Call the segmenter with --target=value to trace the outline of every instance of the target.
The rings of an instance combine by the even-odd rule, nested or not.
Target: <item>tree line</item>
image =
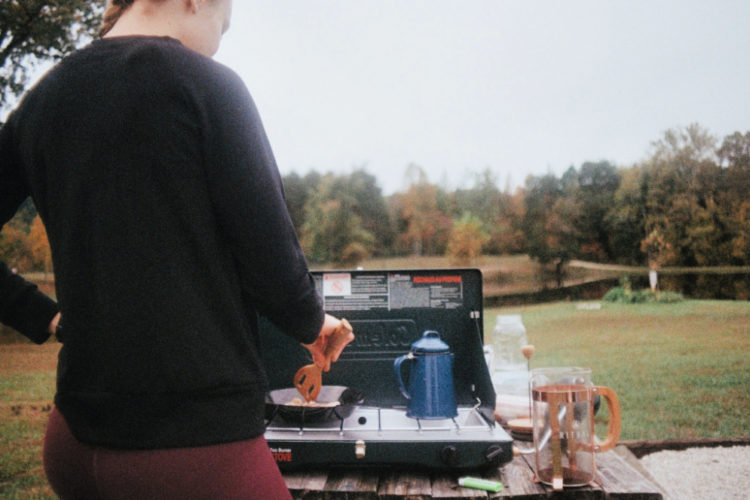
[[[632,166],[619,168],[607,161],[587,162],[578,167],[572,166],[561,175],[528,176],[523,186],[514,190],[498,188],[497,176],[490,168],[474,175],[472,187],[449,190],[430,182],[423,168],[411,164],[405,173],[410,180],[408,189],[385,197],[374,175],[359,167],[348,174],[310,172],[303,176],[293,173],[283,177],[288,208],[303,247],[312,264],[352,268],[367,258],[414,255],[447,255],[454,265],[470,265],[481,254],[526,254],[560,272],[569,259],[634,265],[665,266],[750,266],[750,132],[735,132],[719,141],[697,124],[665,132],[663,137],[653,143],[649,158]],[[27,202],[0,235],[0,259],[22,271],[51,271],[51,261],[43,227],[32,204]]]
[[[423,169],[411,164],[406,173],[413,181],[405,191],[384,197],[374,176],[359,168],[347,175],[309,173],[304,176],[289,174],[284,179],[291,216],[310,259],[315,263],[354,264],[370,256],[423,255],[448,255],[456,265],[468,263],[479,254],[527,253],[541,263],[560,266],[572,258],[601,262],[652,266],[750,265],[750,132],[736,132],[719,141],[697,123],[683,128],[668,131],[654,143],[649,157],[636,165],[619,168],[607,161],[587,162],[578,167],[572,166],[561,175],[528,176],[523,186],[513,191],[499,189],[496,175],[489,169],[475,175],[472,187],[449,191],[429,181]]]

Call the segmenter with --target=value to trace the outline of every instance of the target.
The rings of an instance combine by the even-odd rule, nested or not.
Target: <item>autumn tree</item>
[[[580,236],[578,256],[585,259],[601,261],[612,261],[615,256],[612,239],[613,233],[608,215],[614,197],[620,184],[620,176],[615,166],[606,161],[583,163],[577,172],[575,193],[580,209],[579,217],[576,222],[580,232]]]
[[[736,132],[726,137],[717,152],[718,156],[723,167],[723,180],[720,192],[720,204],[727,207],[727,226],[731,235],[729,244],[731,263],[737,265],[745,265],[750,264],[750,131],[744,133]]]
[[[488,168],[480,173],[474,174],[474,182],[472,187],[455,190],[453,194],[453,202],[450,214],[453,219],[459,219],[466,213],[473,214],[482,225],[482,231],[487,234],[487,241],[484,247],[486,252],[491,254],[518,253],[524,249],[525,239],[520,224],[523,212],[523,203],[522,196],[517,192],[515,196],[510,193],[509,189],[503,192],[498,188],[496,175]]]
[[[420,167],[412,165],[410,169],[416,173],[414,180],[405,193],[400,193],[391,198],[391,209],[398,228],[401,248],[407,249],[414,255],[436,255],[444,252],[451,225],[451,220],[444,205],[446,201],[444,197],[441,204],[441,198],[443,194],[437,186],[429,182],[425,173]]]
[[[453,194],[453,215],[460,217],[464,214],[468,213],[472,214],[485,225],[488,226],[495,222],[500,211],[501,197],[501,193],[497,185],[495,174],[491,170],[487,169],[482,172],[474,175],[474,182],[472,187],[468,189],[456,189]]]
[[[732,213],[730,223],[733,229],[731,236],[730,247],[731,252],[732,264],[741,265],[746,265],[750,264],[750,198],[737,205]]]
[[[520,187],[511,193],[508,187],[501,193],[499,211],[493,227],[489,231],[489,240],[486,246],[489,253],[502,254],[516,254],[525,252],[527,243],[523,228],[525,214],[524,189]]]
[[[684,128],[666,131],[661,139],[655,142],[650,157],[640,164],[619,171],[620,184],[613,197],[612,206],[607,215],[616,260],[627,264],[654,264],[654,244],[658,243],[670,251],[659,254],[659,265],[707,266],[732,264],[744,265],[750,261],[750,251],[747,247],[750,222],[747,218],[745,204],[750,195],[750,134],[735,133],[725,138],[720,148],[716,149],[717,139],[695,124]]]
[[[612,198],[610,208],[606,215],[607,226],[610,231],[610,238],[613,255],[613,260],[619,263],[631,265],[642,265],[643,255],[641,248],[641,242],[646,236],[645,224],[646,218],[646,200],[648,177],[646,170],[641,165],[619,170],[620,183]]]
[[[31,224],[28,239],[29,250],[31,257],[34,269],[43,271],[46,274],[52,271],[52,260],[50,247],[46,231],[40,216],[36,215]]]
[[[363,166],[352,171],[349,175],[342,178],[341,188],[350,194],[356,201],[351,209],[361,218],[363,230],[373,236],[372,246],[368,250],[375,256],[390,255],[396,235],[394,225],[386,201],[378,184],[376,177],[366,171]]]
[[[4,226],[0,236],[0,261],[5,263],[11,268],[15,269],[20,272],[28,271],[32,269],[33,263],[29,243],[27,227],[20,224],[18,219],[14,219]]]
[[[750,170],[750,131],[743,133],[735,132],[724,138],[721,147],[718,149],[717,154],[723,163],[728,167],[735,167],[741,170]]]
[[[305,222],[305,208],[309,199],[317,189],[321,179],[321,175],[315,171],[311,171],[303,177],[296,173],[292,173],[287,175],[282,178],[285,194],[286,205],[296,231],[299,236],[302,232],[302,228]]]
[[[446,253],[452,265],[469,265],[475,262],[477,258],[481,256],[483,247],[489,239],[488,235],[484,230],[484,225],[480,219],[467,211],[459,220],[454,221],[452,226],[448,243]]]
[[[565,213],[576,210],[572,200],[566,200],[563,196],[563,190],[562,181],[550,173],[544,176],[527,176],[524,192],[525,212],[523,223],[524,232],[526,236],[528,254],[540,264],[544,283],[546,283],[547,268],[552,265],[557,285],[561,286],[565,263],[571,258],[571,248],[576,245],[571,233],[575,229],[571,224],[571,220],[566,218]]]
[[[665,131],[663,138],[654,143],[654,152],[644,165],[648,172],[645,198],[646,208],[645,228],[647,234],[658,228],[673,250],[671,262],[665,264],[690,266],[719,264],[723,260],[727,250],[722,236],[725,220],[716,202],[716,196],[720,172],[715,151],[716,139],[696,123],[685,128]]]
[[[523,224],[524,231],[527,241],[529,255],[542,263],[546,263],[552,260],[554,256],[548,236],[549,221],[552,207],[561,195],[560,181],[551,173],[543,177],[531,176],[527,177],[524,189],[525,214]]]
[[[305,207],[305,219],[301,233],[301,243],[308,257],[315,263],[331,263],[335,265],[351,267],[359,263],[371,254],[374,243],[374,236],[363,227],[362,217],[358,214],[356,208],[358,201],[352,193],[342,187],[342,180],[331,174],[322,177],[317,189],[311,195]]]
[[[103,12],[104,0],[1,0],[0,5],[0,109],[10,104],[12,98],[18,95],[23,91],[34,68],[42,61],[60,59],[95,34]]]
[[[655,270],[659,269],[664,263],[670,260],[671,246],[663,237],[659,229],[655,228],[650,232],[648,236],[641,241],[641,250],[647,257],[648,265],[650,269]]]

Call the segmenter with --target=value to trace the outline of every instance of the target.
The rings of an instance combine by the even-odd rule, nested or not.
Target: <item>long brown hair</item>
[[[114,26],[124,12],[133,4],[135,0],[110,0],[108,7],[104,14],[102,23],[99,30],[99,37],[106,35]]]

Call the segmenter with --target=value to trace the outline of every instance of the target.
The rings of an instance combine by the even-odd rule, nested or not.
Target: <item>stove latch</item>
[[[362,459],[365,457],[366,451],[366,446],[365,441],[361,440],[357,440],[355,444],[355,455],[357,459]]]

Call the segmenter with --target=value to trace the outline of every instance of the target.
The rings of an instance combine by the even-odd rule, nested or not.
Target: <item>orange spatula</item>
[[[307,402],[314,401],[317,397],[321,389],[322,383],[322,369],[315,364],[309,364],[302,367],[295,373],[293,381],[295,386]],[[328,360],[340,347],[348,342],[353,332],[352,328],[348,321],[342,318],[340,324],[331,335],[324,354]]]

